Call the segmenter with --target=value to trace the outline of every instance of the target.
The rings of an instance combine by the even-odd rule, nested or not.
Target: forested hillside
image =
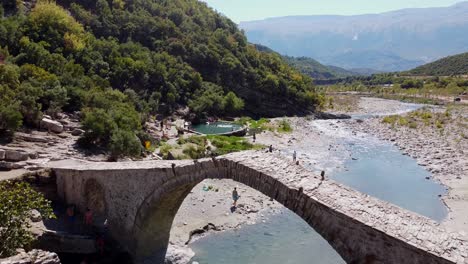
[[[245,114],[257,116],[273,116],[304,113],[313,110],[320,98],[312,91],[311,79],[301,74],[289,66],[276,54],[259,52],[253,45],[248,44],[246,38],[234,23],[197,0],[63,0],[55,2],[46,0],[28,1],[4,0],[0,9],[0,130],[13,130],[23,125],[36,126],[42,114],[46,113],[52,116],[61,111],[82,111],[84,127],[87,131],[85,138],[95,144],[106,145],[114,138],[128,141],[137,134],[147,117],[153,114],[170,114],[177,108],[187,106],[198,116],[211,115],[219,116]]]
[[[468,53],[464,53],[458,55],[450,56],[436,61],[416,68],[408,72],[413,75],[439,76],[465,75],[468,75]]]
[[[343,78],[352,76],[361,75],[339,67],[331,66],[326,66],[315,60],[311,58],[305,57],[291,57],[287,56],[283,58],[288,62],[288,64],[297,69],[302,73],[312,77],[312,78],[320,80],[333,79]]]

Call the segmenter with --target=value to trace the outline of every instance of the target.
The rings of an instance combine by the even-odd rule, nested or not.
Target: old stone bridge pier
[[[76,161],[63,161],[50,164],[56,175],[59,195],[68,203],[74,203],[83,211],[88,207],[108,218],[110,234],[127,250],[132,254],[138,263],[163,263],[168,244],[171,225],[181,203],[195,185],[208,178],[229,178],[247,185],[278,201],[301,217],[325,239],[342,257],[348,263],[425,263],[459,263],[468,264],[468,242],[456,233],[449,233],[441,228],[439,224],[429,219],[356,191],[331,180],[322,181],[319,177],[300,166],[295,165],[276,154],[251,151],[231,154],[213,159],[206,159],[195,161],[164,161],[109,163],[96,163]]]

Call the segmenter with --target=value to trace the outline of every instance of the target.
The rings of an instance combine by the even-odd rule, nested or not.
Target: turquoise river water
[[[227,133],[234,131],[236,131],[242,129],[242,126],[233,123],[225,122],[213,122],[215,123],[204,124],[200,124],[193,126],[193,130],[200,133],[210,135],[222,134]]]

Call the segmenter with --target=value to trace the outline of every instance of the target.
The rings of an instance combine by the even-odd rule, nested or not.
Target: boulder
[[[40,212],[38,210],[34,209],[31,212],[31,221],[35,223],[42,221],[42,217]]]
[[[60,260],[57,254],[55,253],[39,250],[35,249],[29,252],[25,252],[24,250],[19,250],[18,255],[5,259],[0,259],[0,264],[61,264]]]
[[[24,161],[28,160],[29,156],[29,153],[17,150],[6,150],[5,153],[5,159],[11,161]]]
[[[76,129],[73,130],[71,134],[74,136],[79,136],[83,134],[84,134],[85,131],[81,129],[76,128]]]
[[[194,257],[195,253],[188,247],[184,246],[178,246],[170,244],[167,251],[166,256],[165,264],[186,264],[190,263],[190,260]]]
[[[1,150],[0,148],[0,160],[6,159],[5,158],[5,150]]]
[[[62,133],[64,129],[63,125],[59,122],[50,119],[44,118],[41,121],[41,127],[46,129],[55,133]]]

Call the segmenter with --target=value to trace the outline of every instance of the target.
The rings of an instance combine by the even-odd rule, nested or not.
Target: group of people
[[[80,230],[80,231],[88,233],[94,234],[96,239],[95,244],[96,242],[96,248],[99,254],[103,255],[105,246],[105,235],[107,231],[108,224],[108,220],[106,219],[103,224],[103,230],[94,230],[94,223],[95,221],[93,211],[89,208],[87,208],[85,213],[83,217],[83,223],[85,230]],[[66,216],[69,228],[74,232],[76,225],[76,217],[77,213],[76,210],[76,206],[72,204],[67,207],[66,212]]]
[[[76,206],[72,204],[67,207],[66,212],[67,220],[70,228],[74,230],[75,225],[76,213]],[[83,223],[88,232],[92,230],[93,222],[93,212],[88,207],[83,218]]]

